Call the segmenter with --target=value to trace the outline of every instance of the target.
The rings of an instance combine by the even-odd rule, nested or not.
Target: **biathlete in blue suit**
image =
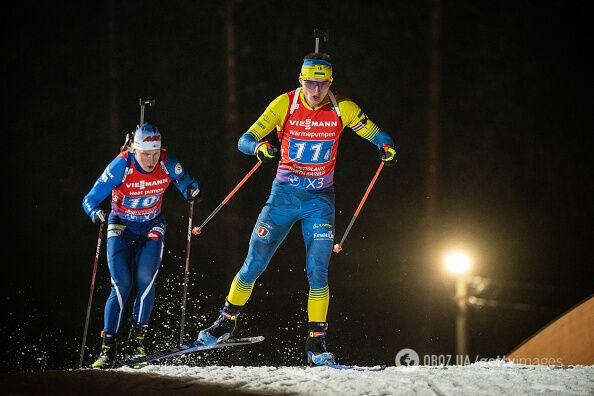
[[[163,194],[171,182],[189,200],[195,200],[200,192],[199,186],[175,157],[161,148],[161,134],[155,126],[145,123],[136,130],[130,147],[118,155],[106,168],[82,202],[83,209],[96,225],[107,221],[107,257],[112,287],[105,306],[103,340],[100,356],[93,364],[92,368],[108,368],[113,362],[117,347],[116,336],[121,328],[124,305],[130,294],[134,282],[136,287],[132,317],[132,326],[128,341],[128,351],[135,358],[146,354],[143,342],[155,300],[155,282],[162,258],[166,223],[161,211]],[[111,193],[111,212],[109,216],[99,206]]]
[[[228,339],[234,331],[239,313],[250,297],[256,279],[264,272],[274,253],[295,223],[300,222],[306,251],[306,270],[310,288],[308,299],[308,335],[306,343],[306,355],[309,365],[321,365],[334,363],[334,355],[327,350],[325,341],[329,301],[328,268],[333,245],[335,208],[333,183],[334,169],[340,135],[346,126],[378,147],[381,159],[388,166],[393,165],[397,158],[392,138],[369,119],[363,111],[350,99],[330,90],[333,79],[330,57],[325,53],[308,54],[304,59],[299,79],[300,87],[276,98],[259,118],[239,140],[238,149],[246,155],[256,155],[259,160],[266,162],[275,158],[279,150],[263,139],[275,129],[280,143],[280,161],[270,195],[257,220],[251,236],[247,257],[233,281],[219,317],[211,327],[200,331],[196,342],[206,344],[214,344]]]

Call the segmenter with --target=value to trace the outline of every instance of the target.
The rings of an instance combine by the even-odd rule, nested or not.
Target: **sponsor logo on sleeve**
[[[183,168],[181,164],[179,162],[177,163],[176,164],[174,170],[175,174],[178,175],[182,173],[183,172]]]

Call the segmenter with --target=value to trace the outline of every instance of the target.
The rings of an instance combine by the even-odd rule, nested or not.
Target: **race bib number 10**
[[[135,198],[129,197],[125,197],[124,199],[123,206],[135,209],[149,208],[153,206],[158,202],[160,195],[153,195],[155,196],[133,197]]]

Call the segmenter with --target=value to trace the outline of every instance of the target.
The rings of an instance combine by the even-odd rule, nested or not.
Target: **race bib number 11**
[[[294,161],[305,164],[321,164],[330,161],[334,140],[322,140],[324,141],[316,140],[314,141],[289,138],[289,158]]]

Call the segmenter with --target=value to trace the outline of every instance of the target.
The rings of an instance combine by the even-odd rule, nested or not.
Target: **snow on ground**
[[[463,395],[594,395],[594,366],[557,367],[551,366],[529,366],[499,361],[493,361],[461,366],[438,366],[388,367],[382,371],[368,371],[338,370],[326,367],[250,367],[236,366],[232,367],[214,366],[200,367],[178,366],[161,366],[151,365],[138,370],[125,367],[117,370],[129,373],[139,373],[173,377],[182,377],[189,383],[214,384],[249,393],[310,395]]]

